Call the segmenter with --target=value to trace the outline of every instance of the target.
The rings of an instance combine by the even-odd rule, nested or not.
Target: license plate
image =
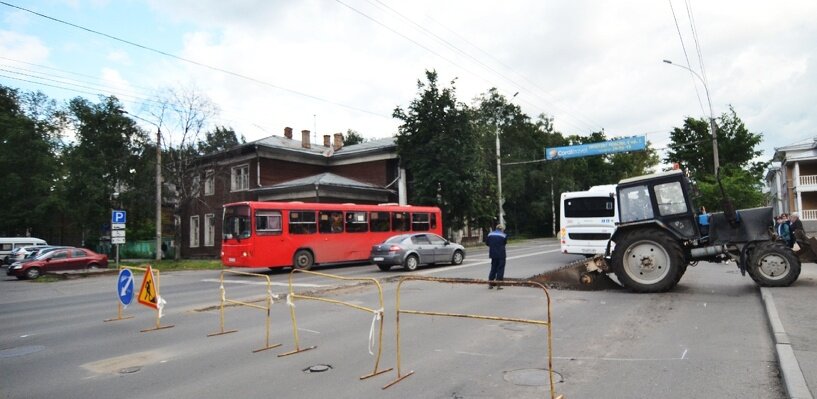
[[[378,262],[378,261],[382,261],[385,259],[382,257],[375,257],[374,256],[373,261]]]
[[[231,257],[232,258],[228,258],[228,262],[236,262],[236,259]]]

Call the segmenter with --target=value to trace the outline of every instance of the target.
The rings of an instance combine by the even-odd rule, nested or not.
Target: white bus
[[[561,251],[566,254],[578,254],[589,256],[604,253],[609,240],[616,227],[615,223],[619,221],[615,197],[616,185],[592,186],[588,191],[574,192],[566,192],[561,194],[560,224],[560,237]]]

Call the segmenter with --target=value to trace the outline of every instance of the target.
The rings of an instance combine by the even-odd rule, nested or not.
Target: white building
[[[772,166],[765,176],[766,183],[770,190],[770,200],[776,214],[798,212],[807,232],[817,232],[817,138],[807,142],[778,148],[775,149]]]

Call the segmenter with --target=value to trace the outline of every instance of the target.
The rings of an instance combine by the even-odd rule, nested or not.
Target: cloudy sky
[[[354,129],[370,139],[395,135],[399,123],[390,116],[396,106],[405,108],[417,95],[417,81],[433,68],[445,84],[456,78],[457,99],[466,103],[492,87],[515,100],[528,115],[551,115],[561,133],[586,135],[604,128],[609,137],[644,135],[659,149],[667,145],[670,130],[688,117],[708,117],[709,105],[702,79],[707,80],[713,113],[720,116],[731,105],[752,132],[761,133],[767,158],[779,147],[817,138],[817,2],[812,0],[624,1],[550,0],[483,1],[437,0],[246,0],[226,1],[204,0],[1,0],[0,5],[0,84],[26,90],[40,90],[59,101],[81,95],[96,100],[98,93],[120,97],[130,113],[143,114],[145,103],[167,87],[190,87],[208,96],[221,110],[214,123],[233,127],[250,141],[282,133],[284,126],[317,132],[317,136]],[[661,62],[666,59],[695,70],[702,80],[682,68]]]

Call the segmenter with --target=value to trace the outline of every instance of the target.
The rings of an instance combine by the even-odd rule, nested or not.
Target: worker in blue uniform
[[[489,281],[504,281],[504,272],[506,261],[506,252],[505,247],[507,243],[507,234],[504,232],[505,228],[502,224],[498,224],[495,230],[492,231],[487,235],[485,243],[489,248],[489,256],[491,259],[491,267],[489,275]],[[493,283],[489,283],[489,289],[493,289],[495,284]],[[502,290],[501,286],[497,285],[497,289]]]

